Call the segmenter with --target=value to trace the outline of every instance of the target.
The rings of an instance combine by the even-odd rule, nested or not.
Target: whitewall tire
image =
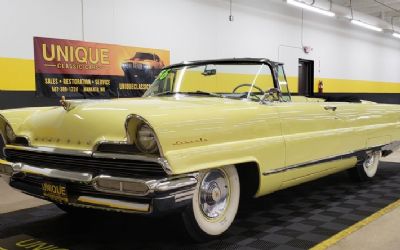
[[[366,157],[363,162],[358,163],[353,169],[350,169],[350,174],[354,179],[363,181],[367,180],[371,180],[376,175],[381,157],[382,157],[382,152],[380,151],[374,151],[369,153],[368,153]]]
[[[199,174],[198,183],[195,190],[192,201],[192,205],[187,207],[182,215],[185,226],[190,236],[197,241],[203,241],[223,234],[231,225],[235,218],[238,209],[240,197],[240,188],[239,177],[235,166],[227,166],[220,168],[212,169],[204,171]]]

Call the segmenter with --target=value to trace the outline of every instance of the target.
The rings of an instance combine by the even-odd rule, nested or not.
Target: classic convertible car
[[[4,159],[0,161],[0,173],[11,186],[33,196],[51,201],[67,212],[78,214],[91,208],[149,215],[159,215],[174,211],[182,214],[183,221],[190,235],[197,241],[218,236],[228,230],[236,215],[240,199],[247,197],[256,197],[347,169],[354,178],[367,181],[375,176],[380,158],[389,154],[398,147],[400,139],[400,106],[379,104],[364,101],[358,103],[334,102],[302,97],[291,98],[282,64],[265,59],[253,59],[245,58],[186,62],[164,68],[142,98],[130,99],[79,101],[63,100],[61,107],[30,108],[0,111],[0,133],[4,140]]]

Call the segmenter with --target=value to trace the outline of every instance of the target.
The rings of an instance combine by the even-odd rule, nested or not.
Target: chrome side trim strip
[[[345,158],[351,158],[352,156],[347,157],[337,156],[333,156],[331,157],[326,158],[310,161],[305,163],[297,164],[289,166],[276,169],[274,169],[264,172],[263,173],[264,176],[272,174],[275,174],[292,170],[300,168],[309,167],[313,165],[320,164],[333,161],[341,160]]]
[[[381,149],[383,145],[375,147],[364,149],[365,150],[354,151],[346,154],[340,155],[331,156],[324,158],[319,159],[306,162],[292,165],[280,168],[270,170],[263,172],[263,176],[280,173],[284,172],[301,168],[310,167],[313,165],[325,163],[335,161],[347,159],[355,157],[359,158],[358,157],[370,150],[379,149]]]

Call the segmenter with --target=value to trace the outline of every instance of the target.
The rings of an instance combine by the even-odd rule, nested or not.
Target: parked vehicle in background
[[[157,54],[151,53],[140,52],[136,52],[132,58],[128,59],[123,62],[121,67],[124,72],[124,74],[128,81],[136,83],[145,83],[149,84],[153,82],[156,76],[160,73],[161,69],[165,66],[164,63]]]

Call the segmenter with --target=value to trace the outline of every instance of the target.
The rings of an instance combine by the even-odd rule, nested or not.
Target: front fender
[[[0,111],[0,126],[1,128],[2,124],[7,123],[11,126],[15,133],[18,135],[18,130],[23,123],[28,118],[33,114],[37,112],[53,109],[55,107],[40,107],[38,108],[30,108],[12,109],[4,110]]]

